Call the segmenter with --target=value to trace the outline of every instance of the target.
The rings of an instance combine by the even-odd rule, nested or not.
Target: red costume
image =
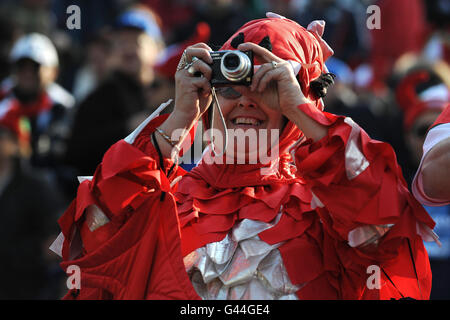
[[[450,113],[448,108],[450,97],[449,91],[447,85],[443,83],[432,86],[417,95],[416,90],[419,84],[430,80],[430,74],[425,71],[416,71],[410,73],[402,80],[398,86],[396,94],[398,103],[404,112],[404,126],[406,131],[411,130],[418,118],[429,112],[442,112],[431,126],[424,141],[422,158],[411,186],[412,191],[414,195],[421,203],[432,206],[448,204],[450,202],[431,198],[426,195],[423,189],[422,174],[422,166],[425,158],[429,151],[437,144],[450,136],[449,121],[450,123]]]
[[[434,124],[433,123],[432,128],[440,124],[450,123],[450,109],[448,103],[446,107],[444,110],[436,120]]]
[[[316,142],[304,139],[300,130],[290,121],[283,130],[279,145],[280,157],[267,165],[234,165],[201,163],[188,174],[167,159],[160,159],[150,136],[167,116],[150,119],[128,138],[118,142],[109,149],[92,178],[81,182],[76,199],[59,221],[64,236],[62,268],[77,264],[81,270],[81,291],[73,290],[65,297],[83,299],[199,299],[186,272],[183,257],[208,244],[223,240],[235,225],[246,219],[268,223],[280,214],[281,218],[274,226],[259,233],[259,238],[269,245],[277,244],[283,263],[291,282],[298,287],[295,295],[300,299],[383,299],[407,297],[428,299],[431,288],[431,273],[428,259],[422,240],[430,236],[435,223],[408,191],[393,150],[388,144],[372,140],[350,119],[322,112],[320,99],[313,103],[297,106],[306,114],[329,129],[326,137]],[[328,54],[320,40],[321,32],[312,33],[290,20],[271,18],[248,22],[235,35],[243,33],[246,42],[260,43],[267,35],[271,40],[272,52],[281,58],[301,64],[298,76],[304,95],[314,100],[309,84],[324,71],[324,59]],[[375,289],[367,287],[368,266],[377,265],[381,271],[381,286]],[[267,168],[272,174],[261,175],[261,167]],[[230,39],[222,49],[232,49]],[[183,176],[179,183],[173,183],[178,176]],[[99,217],[105,221],[97,228]]]
[[[450,103],[442,101],[441,105],[446,107],[438,117],[428,131],[423,148],[423,155],[412,184],[412,191],[415,197],[423,204],[431,206],[440,206],[449,205],[450,203],[447,199],[434,199],[426,195],[423,188],[422,173],[423,163],[426,156],[427,156],[431,149],[441,142],[450,137]]]
[[[370,60],[374,74],[371,86],[375,89],[384,88],[384,83],[389,76],[396,60],[406,53],[419,53],[423,47],[430,30],[427,24],[425,13],[424,3],[419,0],[380,0],[376,2],[378,3],[380,16],[376,17],[380,19],[381,27],[370,30],[372,45]]]

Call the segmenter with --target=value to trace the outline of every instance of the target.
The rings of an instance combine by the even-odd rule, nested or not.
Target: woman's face
[[[245,152],[247,156],[252,151],[268,150],[273,145],[273,141],[277,141],[281,133],[286,120],[277,108],[277,91],[270,87],[265,93],[252,92],[247,87],[239,86],[230,86],[226,87],[217,88],[217,96],[225,121],[229,134],[229,144],[227,150],[227,156],[232,152],[238,152],[245,146]],[[224,137],[224,130],[219,113],[215,109],[214,116],[214,128],[220,130]],[[221,153],[223,141],[215,141],[215,148]]]

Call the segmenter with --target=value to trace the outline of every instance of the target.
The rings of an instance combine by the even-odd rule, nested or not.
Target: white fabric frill
[[[291,283],[284,265],[278,248],[282,243],[270,245],[258,238],[259,233],[274,226],[279,220],[281,213],[270,223],[245,219],[235,225],[231,231],[222,241],[211,243],[192,252],[184,258],[185,266],[194,288],[203,300],[238,300],[242,299],[249,300],[297,300],[296,291],[300,288]]]

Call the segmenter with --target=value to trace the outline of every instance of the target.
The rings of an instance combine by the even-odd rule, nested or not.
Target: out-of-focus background
[[[442,110],[443,102],[448,102],[450,78],[450,0],[148,0],[1,0],[0,5],[0,258],[0,299],[59,299],[66,291],[66,276],[59,267],[59,257],[47,249],[59,232],[57,221],[76,194],[77,176],[91,176],[109,146],[128,135],[135,127],[163,102],[174,96],[174,72],[181,53],[186,46],[198,42],[207,42],[215,51],[243,24],[252,19],[264,17],[267,11],[275,12],[298,22],[305,27],[316,18],[327,21],[324,37],[336,53],[327,62],[328,69],[337,75],[336,84],[325,97],[326,111],[349,116],[367,131],[372,138],[388,142],[395,150],[406,180],[410,184],[420,161],[426,131]],[[426,207],[437,223],[436,229],[443,245],[427,244],[433,271],[432,299],[450,299],[450,208],[446,207]],[[374,3],[380,9],[378,18],[375,11],[366,11]]]

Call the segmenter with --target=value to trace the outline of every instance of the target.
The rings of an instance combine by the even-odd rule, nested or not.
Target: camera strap
[[[214,154],[214,155],[218,157],[223,155],[225,152],[227,148],[228,142],[228,133],[226,123],[222,112],[220,106],[217,96],[216,92],[215,87],[212,87],[212,94],[214,101],[212,108],[211,121],[210,127],[211,129],[211,148]],[[214,146],[214,120],[215,114],[214,109],[217,108],[224,128],[225,141],[223,151],[219,154],[217,153]]]

